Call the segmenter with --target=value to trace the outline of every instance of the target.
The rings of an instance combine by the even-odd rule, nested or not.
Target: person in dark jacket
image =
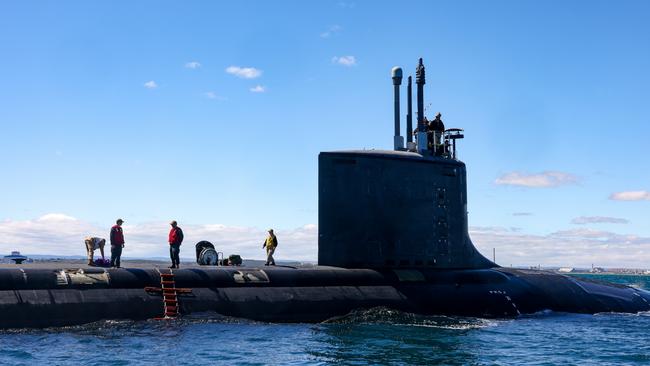
[[[173,264],[168,268],[179,268],[180,262],[179,255],[180,251],[180,247],[184,237],[183,232],[180,227],[179,228],[175,220],[169,223],[172,227],[169,233],[168,241],[170,246],[170,257]]]
[[[121,263],[120,262],[122,251],[124,247],[125,242],[123,233],[121,225],[124,221],[121,219],[117,219],[115,224],[111,229],[110,233],[111,253],[111,267],[120,268]]]
[[[434,120],[430,121],[428,126],[429,134],[433,137],[429,142],[431,151],[435,151],[435,155],[439,156],[445,153],[443,137],[445,131],[445,127],[443,122],[441,119],[441,114],[439,111],[436,115]]]

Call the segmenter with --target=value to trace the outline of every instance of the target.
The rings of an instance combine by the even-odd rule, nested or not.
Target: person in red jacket
[[[170,254],[172,265],[168,268],[179,268],[180,262],[179,256],[180,250],[180,246],[183,240],[184,236],[183,232],[180,227],[179,228],[175,220],[169,223],[172,227],[169,233],[168,241],[170,246]]]
[[[110,233],[111,253],[111,267],[120,268],[120,261],[122,252],[125,242],[123,233],[121,225],[124,221],[121,219],[117,219],[115,224],[111,229]]]

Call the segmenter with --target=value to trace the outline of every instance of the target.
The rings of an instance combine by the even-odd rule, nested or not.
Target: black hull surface
[[[632,313],[650,310],[650,293],[636,288],[587,280],[547,272],[498,268],[474,270],[397,269],[393,270],[345,269],[333,267],[318,267],[314,269],[229,267],[204,269],[182,269],[174,271],[176,288],[192,289],[189,293],[178,295],[180,314],[211,311],[224,315],[271,322],[318,322],[356,310],[381,306],[413,313],[490,317],[509,317],[546,310],[577,313],[621,312]],[[163,316],[163,304],[160,292],[152,291],[151,287],[160,287],[160,271],[140,268],[102,270],[52,269],[0,269],[0,328],[13,328],[60,326],[82,324],[105,319],[148,319]]]

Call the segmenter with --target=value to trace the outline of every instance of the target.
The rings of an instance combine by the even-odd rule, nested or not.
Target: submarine
[[[535,270],[504,268],[484,257],[474,246],[468,232],[466,166],[458,159],[456,143],[465,136],[462,129],[445,129],[439,115],[430,124],[424,115],[425,68],[421,58],[416,69],[417,99],[417,128],[412,132],[412,77],[407,78],[406,140],[400,133],[400,104],[401,68],[393,68],[395,134],[393,150],[361,150],[321,152],[318,158],[318,265],[312,268],[277,266],[260,267],[207,266],[180,269],[132,268],[104,269],[100,268],[0,269],[0,328],[68,326],[110,319],[168,319],[193,313],[206,312],[267,322],[321,322],[361,309],[384,307],[417,314],[505,318],[545,311],[593,314],[604,312],[638,313],[650,310],[650,292],[638,288]]]

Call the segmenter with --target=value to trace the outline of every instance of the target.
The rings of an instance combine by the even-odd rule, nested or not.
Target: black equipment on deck
[[[203,265],[219,265],[219,255],[223,256],[222,252],[217,252],[213,244],[207,241],[201,241],[196,244],[196,260],[198,264]]]

